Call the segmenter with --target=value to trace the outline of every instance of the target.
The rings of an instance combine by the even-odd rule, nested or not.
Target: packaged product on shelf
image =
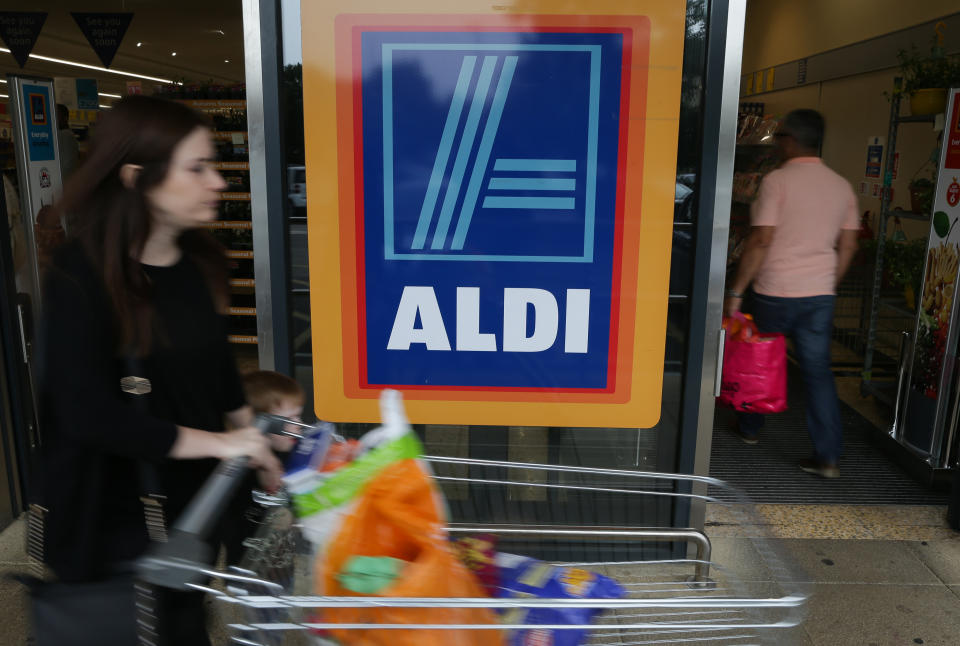
[[[780,122],[778,118],[770,116],[765,117],[754,114],[741,114],[738,125],[737,144],[744,145],[768,145],[772,146],[774,143],[774,135],[778,127]]]

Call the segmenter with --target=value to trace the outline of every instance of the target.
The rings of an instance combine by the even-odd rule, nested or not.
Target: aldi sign
[[[306,128],[308,195],[326,195],[328,206],[309,204],[317,415],[333,421],[377,420],[376,397],[385,386],[404,391],[412,421],[438,423],[633,426],[654,425],[659,418],[675,159],[682,11],[678,12],[676,42],[664,56],[678,65],[658,83],[676,75],[675,96],[661,104],[671,118],[655,126],[670,133],[661,154],[650,148],[645,120],[650,84],[651,16],[500,16],[340,15],[333,18],[334,48],[330,53],[315,36],[303,38],[306,113],[313,114],[313,95],[333,91],[337,107],[326,128]],[[668,183],[646,196],[648,172]],[[331,63],[331,74],[321,74],[309,61]],[[324,10],[304,7],[303,25],[318,24],[305,14]]]

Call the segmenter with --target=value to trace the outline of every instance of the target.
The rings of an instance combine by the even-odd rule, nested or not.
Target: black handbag
[[[46,581],[36,576],[18,577],[28,588],[31,597],[33,638],[35,646],[133,646],[157,643],[156,603],[151,588],[137,581],[134,573],[133,562],[119,567],[103,580],[84,582]],[[146,526],[152,540],[167,540],[161,495],[154,492],[159,491],[157,473],[151,465],[140,463],[139,468]],[[133,355],[126,359],[125,372],[129,375],[120,380],[122,390],[136,407],[144,411],[147,407],[146,396],[151,389],[149,380],[133,375],[144,374],[139,361]],[[46,510],[38,505],[30,505],[28,543],[33,551],[42,552],[44,515]],[[35,563],[42,563],[42,554],[30,554]]]
[[[105,644],[120,646],[136,646],[141,643],[138,634],[135,579],[132,572],[119,572],[103,581],[89,582],[51,582],[33,578],[22,580],[28,587],[31,596],[34,645],[39,646],[101,646]]]

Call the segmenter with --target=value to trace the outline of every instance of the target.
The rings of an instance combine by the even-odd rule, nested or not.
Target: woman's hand
[[[272,451],[270,441],[260,430],[254,427],[248,427],[221,434],[224,446],[222,454],[218,456],[222,459],[230,459],[235,457],[248,456],[250,460],[250,466],[258,469],[258,476],[261,484],[267,492],[274,493],[280,486],[283,469],[281,464]]]
[[[187,427],[178,427],[178,437],[169,454],[170,458],[179,459],[217,458],[224,460],[245,456],[250,457],[250,466],[258,469],[261,484],[268,492],[274,492],[279,488],[283,471],[281,463],[274,455],[270,448],[269,440],[256,427],[247,427],[227,432],[210,432]]]

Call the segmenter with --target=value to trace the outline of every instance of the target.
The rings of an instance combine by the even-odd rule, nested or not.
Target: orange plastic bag
[[[316,592],[330,596],[361,596],[342,587],[336,577],[352,556],[388,556],[408,562],[398,580],[376,596],[389,597],[486,597],[482,589],[471,574],[455,555],[447,538],[439,505],[440,498],[429,477],[413,459],[405,459],[388,467],[366,485],[353,513],[344,519],[341,529],[328,548],[326,558],[317,558],[316,580],[324,586]],[[502,646],[502,636],[499,630],[486,629],[474,630],[372,629],[357,630],[333,629],[328,632],[344,644],[359,646]],[[499,621],[493,611],[488,609],[410,608],[333,608],[323,610],[322,620],[326,623],[449,624],[495,624]]]

